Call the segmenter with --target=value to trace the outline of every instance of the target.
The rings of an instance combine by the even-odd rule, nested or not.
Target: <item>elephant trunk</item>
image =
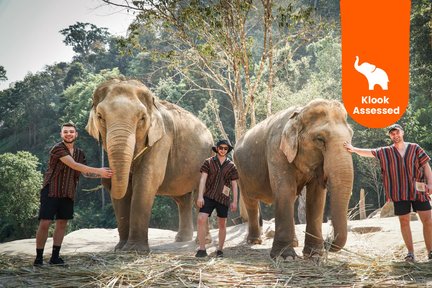
[[[360,66],[358,65],[359,63],[359,58],[357,55],[356,58],[354,65],[355,69],[360,72],[360,69],[359,71]]]
[[[330,193],[330,197],[331,201],[330,205],[331,209],[331,217],[334,230],[333,238],[334,238],[331,244],[330,251],[335,252],[343,248],[347,239],[347,226],[348,208],[353,186],[353,165],[351,155],[345,151],[340,151],[342,157],[330,160],[332,163],[328,165],[326,173],[328,176],[328,189]]]
[[[107,149],[110,166],[114,171],[114,174],[111,180],[111,196],[115,199],[122,199],[126,193],[128,185],[131,166],[133,159],[135,143],[135,133],[131,133],[132,129],[126,129],[120,125],[116,125],[107,131]]]

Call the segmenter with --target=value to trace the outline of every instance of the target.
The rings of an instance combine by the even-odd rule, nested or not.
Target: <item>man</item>
[[[43,265],[43,253],[51,221],[55,219],[55,228],[53,236],[53,246],[52,255],[49,264],[64,265],[64,261],[59,256],[61,246],[64,236],[68,220],[73,218],[74,198],[77,185],[81,172],[85,177],[94,178],[109,178],[114,174],[110,168],[94,168],[85,165],[85,157],[82,150],[73,146],[78,136],[75,124],[67,123],[62,125],[60,135],[63,141],[56,144],[51,148],[47,171],[44,176],[43,188],[41,189],[39,219],[40,221],[36,236],[36,258],[34,262],[34,266],[39,266]]]
[[[197,221],[197,229],[199,245],[199,249],[195,256],[198,257],[203,257],[207,256],[205,241],[208,219],[215,208],[219,219],[217,220],[219,229],[218,238],[219,239],[216,257],[223,257],[223,248],[226,236],[226,223],[229,206],[232,212],[237,211],[238,196],[237,183],[238,173],[234,163],[227,158],[227,154],[233,149],[228,140],[220,140],[212,148],[216,155],[205,160],[200,170],[201,176],[199,187],[199,194],[197,200],[197,206],[200,208]],[[233,199],[230,205],[230,198],[229,187],[233,193]]]
[[[401,233],[409,254],[404,259],[409,262],[414,262],[415,260],[412,236],[410,225],[410,217],[411,207],[419,216],[423,226],[423,235],[425,244],[428,254],[428,259],[432,261],[432,221],[429,191],[432,191],[432,175],[431,168],[428,162],[430,158],[418,144],[405,142],[403,138],[404,134],[402,127],[398,124],[394,124],[388,128],[388,133],[394,145],[373,149],[362,149],[354,147],[349,143],[345,142],[344,147],[350,152],[366,157],[376,157],[380,163],[387,201],[394,201],[394,212],[399,218]],[[423,181],[427,179],[427,184]]]

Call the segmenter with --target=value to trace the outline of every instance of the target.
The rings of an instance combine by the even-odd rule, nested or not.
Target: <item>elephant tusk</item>
[[[144,153],[148,148],[148,146],[145,147],[134,157],[132,161],[134,161]]]

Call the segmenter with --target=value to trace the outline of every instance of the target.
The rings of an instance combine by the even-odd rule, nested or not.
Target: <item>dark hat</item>
[[[401,125],[397,124],[394,124],[390,126],[386,129],[388,129],[388,133],[389,133],[394,130],[397,129],[403,131],[403,129]]]
[[[219,140],[216,144],[216,145],[212,147],[212,149],[216,154],[217,152],[217,147],[219,147],[219,146],[224,144],[228,146],[228,150],[227,154],[228,153],[233,150],[233,146],[230,144],[229,140],[223,139],[221,140]]]

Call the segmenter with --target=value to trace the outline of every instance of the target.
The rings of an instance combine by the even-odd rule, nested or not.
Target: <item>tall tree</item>
[[[247,118],[249,114],[253,125],[255,120],[254,103],[254,96],[262,77],[265,63],[268,59],[269,45],[271,31],[271,22],[273,4],[271,0],[258,2],[259,7],[255,6],[251,0],[245,1],[240,0],[232,1],[225,0],[215,1],[178,1],[174,0],[152,1],[115,1],[103,0],[109,4],[127,7],[140,13],[130,30],[139,30],[142,26],[159,27],[163,31],[166,42],[165,51],[162,52],[170,66],[200,89],[222,93],[229,97],[235,116],[235,131],[236,137],[240,137],[245,131],[247,127]],[[254,47],[261,47],[259,51],[252,51],[254,40],[251,36],[251,27],[260,27],[263,36],[258,40],[262,43]],[[204,86],[201,82],[192,80],[201,77],[208,78],[210,86]],[[260,16],[254,15],[260,13]]]
[[[93,53],[97,53],[105,50],[105,45],[108,43],[110,34],[107,28],[100,28],[93,24],[87,23],[78,22],[75,24],[71,25],[67,28],[63,29],[58,32],[65,36],[64,43],[69,46],[72,46],[73,51],[84,57],[88,56]]]

